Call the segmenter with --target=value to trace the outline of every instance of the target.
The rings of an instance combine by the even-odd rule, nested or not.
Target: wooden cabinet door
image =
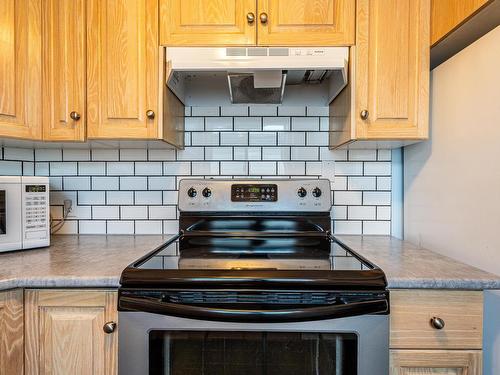
[[[24,375],[23,365],[24,353],[23,355],[24,337],[23,294],[22,290],[19,289],[0,293],[0,375]]]
[[[317,46],[350,45],[355,43],[355,0],[258,0],[258,45],[294,45]],[[263,19],[267,14],[267,23]]]
[[[85,31],[85,0],[45,0],[42,12],[43,73],[43,85],[44,89],[43,102],[43,139],[51,141],[85,141],[86,108],[85,103]]]
[[[222,45],[254,45],[256,41],[256,0],[160,0],[160,9],[161,31],[160,44],[164,45],[199,46]],[[251,23],[247,17],[253,14],[254,19]]]
[[[357,0],[357,32],[355,72],[356,95],[355,114],[357,139],[424,139],[428,137],[429,68],[430,8],[430,0]]]
[[[159,74],[158,65],[159,61],[158,30],[158,0],[87,0],[87,128],[88,138],[126,139],[158,139],[158,110]],[[147,115],[148,110],[153,112],[152,117]]]
[[[30,139],[41,139],[41,133],[41,51],[41,0],[0,0],[0,136]]]
[[[430,375],[434,374],[438,375],[482,375],[482,355],[481,351],[465,351],[453,350],[449,351],[437,350],[391,350],[390,359],[390,375]]]
[[[26,290],[25,295],[25,304],[26,324],[25,361],[26,373],[32,375],[38,374],[107,375],[117,374],[117,332],[107,334],[103,330],[103,325],[107,322],[117,322],[117,293],[113,291],[49,290]]]

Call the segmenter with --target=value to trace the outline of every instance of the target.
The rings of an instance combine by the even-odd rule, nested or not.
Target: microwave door
[[[13,183],[7,183],[3,184],[0,184],[0,252],[15,250],[22,248],[22,214],[21,199],[22,193],[19,184]]]

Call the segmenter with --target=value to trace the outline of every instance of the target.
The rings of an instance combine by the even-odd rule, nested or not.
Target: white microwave
[[[0,176],[0,252],[50,246],[49,181],[48,177],[20,176]]]

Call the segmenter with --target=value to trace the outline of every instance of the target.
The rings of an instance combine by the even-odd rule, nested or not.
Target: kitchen
[[[0,374],[177,374],[334,374],[500,373],[500,269],[496,237],[499,179],[491,165],[498,156],[494,143],[498,111],[499,1],[387,0],[125,0],[106,2],[95,0],[2,0],[0,7],[0,252],[0,370]]]

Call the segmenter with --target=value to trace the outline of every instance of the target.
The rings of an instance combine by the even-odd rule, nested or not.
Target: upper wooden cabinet
[[[100,0],[87,0],[87,128],[88,138],[123,139],[160,139],[158,126],[159,86],[158,0],[131,1],[123,0],[106,1]]]
[[[400,141],[393,146],[400,147],[405,142],[426,139],[428,135],[429,69],[429,42],[430,0],[357,0],[356,46],[352,55],[348,93],[341,94],[330,106],[331,126],[330,147],[336,147],[356,140],[381,141]]]
[[[22,289],[0,292],[0,375],[24,375],[23,365],[24,359],[23,351],[24,343],[24,325],[23,302],[23,293]]]
[[[103,328],[106,323],[117,323],[117,291],[47,290],[26,290],[25,295],[25,330],[26,334],[25,343],[25,360],[26,374],[34,375],[41,374],[49,375],[54,374],[79,374],[112,375],[117,374],[117,332],[105,333]]]
[[[285,46],[304,45],[328,46],[335,45],[354,45],[355,0],[164,0],[160,0],[161,45],[207,46],[212,45],[281,45]]]
[[[41,0],[0,0],[0,7],[0,136],[30,139],[41,139],[41,115],[42,111],[41,100],[41,27],[40,23],[41,13]]]
[[[85,17],[76,15],[85,15],[85,0],[45,0],[42,12],[43,73],[43,139],[51,141],[85,141],[86,129],[86,108],[85,104],[86,84],[85,61],[86,56],[85,41]]]

